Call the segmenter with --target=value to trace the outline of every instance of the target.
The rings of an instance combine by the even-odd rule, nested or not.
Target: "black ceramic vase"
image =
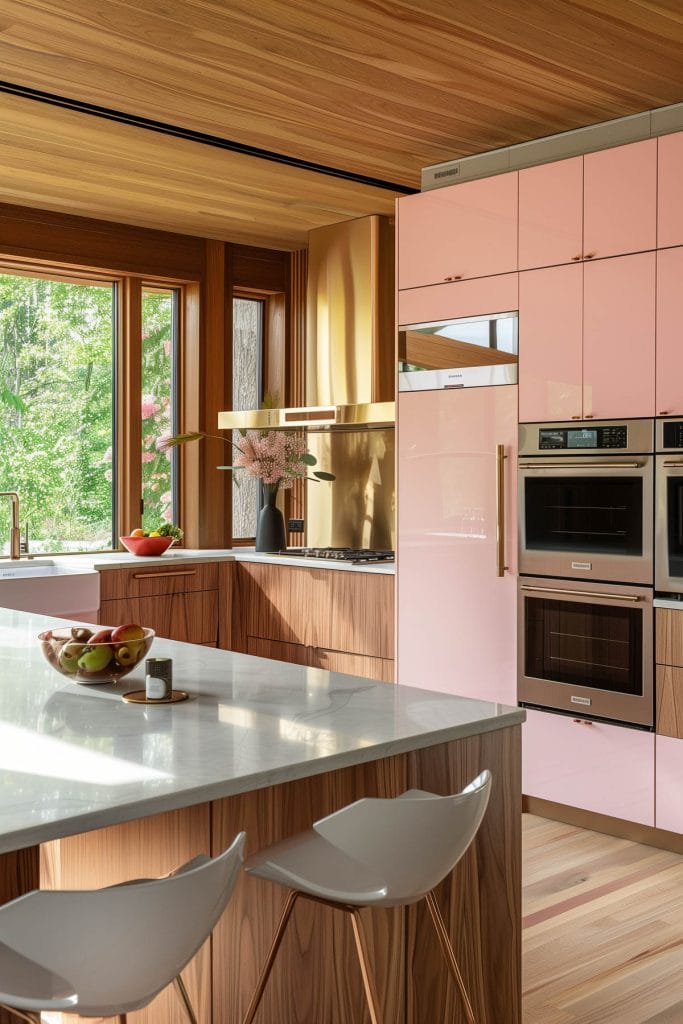
[[[255,550],[259,552],[275,552],[287,549],[283,514],[276,505],[277,491],[264,488],[264,504],[259,515],[256,534]]]

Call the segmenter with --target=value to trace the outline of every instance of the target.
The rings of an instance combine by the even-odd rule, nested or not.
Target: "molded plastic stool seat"
[[[469,1024],[477,1023],[433,889],[449,874],[472,843],[487,808],[491,786],[491,773],[486,769],[459,794],[444,797],[413,789],[394,799],[362,799],[316,822],[310,829],[258,852],[246,861],[245,872],[290,888],[274,940],[243,1024],[252,1023],[297,898],[305,898],[346,911],[350,915],[372,1023],[380,1024],[379,1008],[358,908],[373,906],[390,907],[413,904],[425,898],[446,963],[458,987]]]
[[[0,1005],[24,1020],[37,1022],[39,1011],[65,1011],[88,1017],[116,1017],[123,1023],[128,1012],[142,1008],[173,981],[190,1022],[197,1022],[180,973],[211,933],[231,896],[242,865],[245,834],[240,832],[228,850],[216,858],[198,857],[165,878],[138,880],[103,889],[83,891],[36,890],[0,907]]]

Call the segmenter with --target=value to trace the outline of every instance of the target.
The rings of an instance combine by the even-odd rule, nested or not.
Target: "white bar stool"
[[[274,938],[243,1024],[252,1024],[297,898],[303,898],[342,910],[350,915],[361,973],[372,1024],[381,1024],[379,1004],[358,908],[374,906],[392,907],[412,904],[425,899],[447,966],[458,988],[469,1024],[477,1023],[443,918],[432,890],[449,874],[473,841],[487,808],[491,785],[491,773],[486,769],[459,794],[442,797],[413,789],[394,799],[362,799],[315,823],[312,828],[263,850],[246,860],[245,872],[286,886],[290,889]]]
[[[26,1022],[40,1022],[40,1011],[62,1011],[88,1017],[116,1017],[120,1024],[126,1024],[127,1013],[145,1006],[173,981],[189,1022],[198,1024],[180,973],[211,933],[231,896],[241,868],[246,835],[240,832],[226,852],[215,858],[199,856],[165,878],[137,880],[99,890],[81,891],[36,890],[0,907],[0,1006]]]

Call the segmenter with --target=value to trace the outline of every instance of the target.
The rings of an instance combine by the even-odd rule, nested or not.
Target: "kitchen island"
[[[525,713],[517,709],[171,641],[156,640],[152,653],[174,658],[174,685],[191,693],[184,704],[152,707],[124,704],[119,694],[144,685],[140,667],[118,685],[77,686],[48,666],[34,637],[51,623],[40,616],[0,609],[0,898],[4,900],[38,885],[63,888],[112,884],[132,877],[164,873],[196,854],[221,851],[241,828],[247,831],[249,852],[308,826],[317,818],[362,796],[394,796],[409,788],[455,793],[485,766],[495,775],[490,806],[475,845],[437,892],[482,1024],[518,1024],[520,1017],[520,727]],[[260,1011],[259,1024],[355,1024],[365,1019],[360,975],[345,917],[306,903],[298,907]],[[203,1024],[241,1020],[284,899],[285,891],[245,876],[213,936],[184,973]],[[364,912],[385,1020],[415,1024],[446,1020],[460,1022],[459,1009],[425,913],[419,908]],[[132,1024],[182,1024],[172,993],[164,993],[147,1010],[130,1016]]]

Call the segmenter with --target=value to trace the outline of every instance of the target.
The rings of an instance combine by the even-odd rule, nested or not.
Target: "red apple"
[[[112,643],[112,629],[106,628],[97,632],[88,639],[87,644],[91,645],[99,643]]]
[[[111,643],[115,645],[124,644],[133,641],[138,641],[144,639],[145,633],[144,628],[136,624],[128,624],[117,627],[111,632]]]

